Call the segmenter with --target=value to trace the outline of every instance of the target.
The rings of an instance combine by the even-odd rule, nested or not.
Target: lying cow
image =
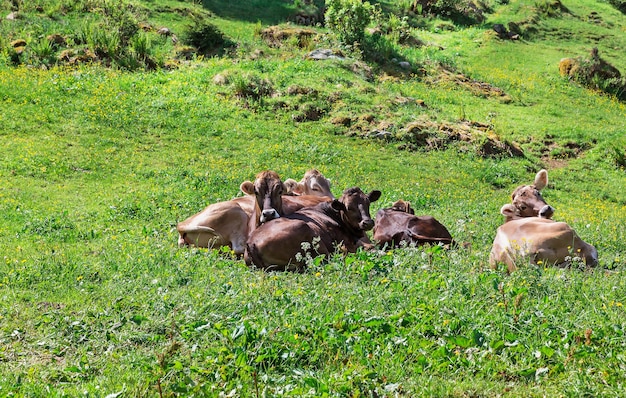
[[[259,200],[254,190],[254,183],[247,181],[240,185],[242,192],[251,194],[228,201],[211,204],[202,211],[177,224],[179,235],[178,246],[193,245],[199,247],[213,247],[230,246],[236,255],[244,254],[246,240],[250,230],[254,229],[260,222],[260,216],[257,221],[257,215],[262,212],[256,209]],[[282,203],[274,203],[270,200],[268,206],[281,209],[280,211],[290,213],[302,207],[316,204],[322,201],[332,200],[332,195],[329,182],[327,191],[320,190],[318,186],[325,186],[318,182],[326,179],[321,173],[317,177],[316,190],[307,185],[305,189],[316,194],[293,197],[285,196],[287,203],[284,211]],[[279,177],[275,173],[268,179],[261,179],[267,182],[266,188],[259,186],[258,193],[259,197],[266,195],[266,191],[270,186],[279,189],[283,192],[289,189],[281,183]],[[267,172],[259,173],[258,177],[268,176]],[[272,178],[278,179],[279,183],[271,182]],[[304,184],[308,184],[309,180],[304,179]],[[251,223],[252,218],[255,222]]]
[[[501,208],[501,212],[506,218],[505,223],[498,228],[491,251],[489,261],[492,268],[496,270],[498,262],[506,265],[509,273],[516,270],[516,263],[523,258],[528,258],[533,264],[565,264],[574,256],[581,258],[587,266],[596,266],[598,262],[598,254],[595,247],[581,240],[574,230],[566,223],[540,217],[524,217],[518,208],[511,204],[507,204]]]
[[[242,183],[240,187],[241,191],[252,197],[256,198],[253,210],[250,215],[249,226],[249,233],[261,224],[287,214],[290,214],[299,209],[305,207],[315,206],[319,203],[331,200],[334,198],[331,193],[327,195],[312,195],[288,196],[285,195],[288,187],[283,183],[277,173],[268,170],[258,174],[254,182],[247,181]],[[324,194],[327,192],[317,191],[320,194]]]
[[[284,183],[290,193],[298,195],[330,196],[332,200],[334,197],[330,190],[330,182],[322,173],[315,169],[313,169],[306,172],[302,180],[298,182],[292,179],[287,179]]]
[[[375,225],[369,214],[370,203],[379,199],[381,192],[376,190],[366,195],[357,186],[344,191],[341,197],[330,202],[321,203],[314,207],[305,208],[262,225],[250,234],[244,258],[247,265],[269,270],[301,270],[306,264],[307,253],[314,257],[318,254],[329,256],[339,245],[344,252],[356,252],[358,247],[372,248],[372,244],[365,233]]]
[[[439,243],[446,244],[454,243],[452,237],[444,225],[431,216],[416,216],[409,202],[399,200],[393,204],[391,208],[380,209],[376,215],[376,221],[373,233],[373,239],[381,246],[396,247],[400,246],[403,241],[406,244],[424,244],[428,243],[435,244]]]
[[[555,209],[548,205],[542,196],[540,191],[548,185],[548,175],[546,170],[542,169],[536,174],[534,182],[532,185],[522,185],[517,187],[513,192],[511,196],[511,204],[516,208],[516,212],[522,217],[534,217],[551,218]]]

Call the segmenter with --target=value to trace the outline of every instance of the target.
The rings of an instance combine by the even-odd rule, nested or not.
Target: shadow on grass
[[[282,0],[247,0],[243,1],[223,0],[202,0],[203,6],[221,18],[236,20],[241,20],[251,22],[260,22],[265,25],[271,25],[286,21],[293,11],[289,6],[290,2]]]

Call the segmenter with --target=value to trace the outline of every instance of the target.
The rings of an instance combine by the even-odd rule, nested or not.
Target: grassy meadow
[[[603,1],[563,1],[567,14],[541,13],[543,3],[518,0],[491,3],[483,22],[465,25],[426,16],[408,30],[424,45],[389,44],[397,57],[413,65],[408,73],[394,63],[373,63],[344,50],[347,60],[310,61],[304,55],[316,47],[336,46],[327,28],[312,27],[320,36],[302,47],[290,40],[278,47],[263,42],[258,30],[289,20],[300,2],[136,1],[133,9],[152,24],[182,31],[192,15],[206,15],[236,46],[223,56],[199,56],[165,67],[175,44],[152,33],[150,56],[160,66],[150,71],[127,68],[138,52],[127,52],[124,63],[39,64],[35,52],[12,65],[8,43],[16,39],[35,40],[79,18],[78,2],[0,2],[0,153],[0,396],[184,397],[366,397],[625,396],[626,386],[626,104],[615,97],[574,83],[559,75],[559,59],[587,55],[594,45],[608,62],[626,74],[626,23],[623,14]],[[178,248],[174,225],[212,203],[240,195],[239,184],[267,168],[296,180],[313,167],[331,179],[336,196],[349,186],[382,190],[382,198],[372,205],[371,214],[401,198],[412,202],[417,214],[432,214],[468,247],[445,250],[437,246],[337,255],[325,262],[315,259],[305,273],[267,273],[249,269],[226,249]],[[556,210],[555,219],[567,222],[599,251],[600,265],[591,270],[576,262],[563,269],[522,264],[514,274],[488,268],[488,256],[496,229],[504,219],[498,212],[516,186],[530,183],[539,169],[548,169],[550,182],[543,196]],[[518,41],[498,39],[490,26],[511,21],[535,27]],[[523,156],[484,152],[487,142],[507,143],[522,149]],[[469,141],[445,139],[443,126],[475,135]],[[427,121],[434,123],[424,144],[410,127]],[[507,97],[476,92],[476,86],[466,82],[500,88]],[[379,1],[384,12],[399,12],[399,2]],[[4,17],[19,3],[23,17],[11,22]],[[474,125],[488,126],[485,130],[461,130]],[[441,74],[441,64],[454,72]]]

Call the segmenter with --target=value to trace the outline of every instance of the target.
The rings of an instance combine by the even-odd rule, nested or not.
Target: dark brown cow
[[[555,209],[548,205],[541,195],[540,191],[548,185],[548,174],[546,170],[542,169],[536,174],[534,182],[532,185],[521,185],[514,190],[511,196],[511,202],[517,209],[518,214],[522,217],[534,217],[551,218]]]
[[[177,224],[179,235],[178,246],[192,245],[199,247],[213,247],[230,246],[237,255],[243,255],[245,248],[245,244],[250,228],[255,229],[258,224],[248,222],[252,218],[257,219],[255,212],[258,202],[252,194],[227,201],[211,204],[202,211]],[[323,201],[331,200],[332,194],[330,190],[326,191],[319,189],[315,190],[310,186],[302,188],[318,195],[325,195],[321,198],[313,195],[306,195],[295,197],[285,196],[284,204],[269,204],[278,207],[288,214],[302,207],[314,205]],[[254,186],[253,182],[245,181],[239,188],[244,192],[249,191],[249,186]],[[276,186],[282,184],[276,174],[275,176],[279,180],[269,183],[269,186]],[[326,179],[323,175],[319,174],[318,179]],[[303,183],[307,184],[310,181],[305,178]],[[259,194],[260,196],[265,194],[262,189]]]
[[[248,265],[268,270],[301,270],[306,264],[307,255],[330,255],[338,245],[346,252],[355,252],[358,247],[372,248],[372,244],[365,233],[375,225],[369,213],[370,203],[376,201],[381,196],[381,191],[373,191],[367,195],[362,192],[360,188],[354,187],[345,190],[341,198],[322,203],[312,208],[305,208],[262,225],[249,235],[244,259]]]
[[[377,213],[373,235],[373,239],[381,246],[386,246],[391,248],[400,246],[404,241],[404,244],[419,244],[434,243],[453,244],[453,239],[446,227],[432,216],[415,216],[414,211],[411,207],[410,202],[399,200],[393,204],[391,208],[380,209]]]
[[[535,264],[567,264],[573,256],[581,258],[587,266],[596,266],[598,262],[598,254],[595,247],[583,241],[568,224],[541,217],[524,217],[520,214],[520,210],[510,203],[501,207],[501,212],[506,218],[505,223],[498,228],[490,254],[489,262],[492,268],[496,270],[498,262],[506,265],[509,273],[517,269],[517,265],[522,259],[526,259]]]

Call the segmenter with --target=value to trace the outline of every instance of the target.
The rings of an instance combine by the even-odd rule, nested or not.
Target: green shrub
[[[586,87],[599,90],[615,96],[621,100],[626,100],[626,78],[622,77],[619,70],[598,56],[596,48],[594,49],[590,58],[585,58],[579,57],[571,59],[569,70],[562,71],[561,73],[569,75],[576,82]]]
[[[108,0],[101,2],[99,7],[93,9],[93,12],[102,15],[104,19],[103,25],[107,31],[116,33],[122,46],[126,46],[130,41],[131,39],[139,30],[137,18],[134,8],[123,0]]]
[[[194,23],[183,36],[183,42],[196,48],[198,53],[204,55],[213,55],[228,47],[232,46],[232,42],[226,38],[222,32],[214,25],[202,18],[195,18]]]
[[[325,15],[325,25],[337,35],[339,41],[348,45],[352,45],[355,43],[362,43],[365,35],[365,29],[371,21],[371,17],[374,9],[369,2],[363,2],[360,0],[327,0],[326,4],[327,8]]]

